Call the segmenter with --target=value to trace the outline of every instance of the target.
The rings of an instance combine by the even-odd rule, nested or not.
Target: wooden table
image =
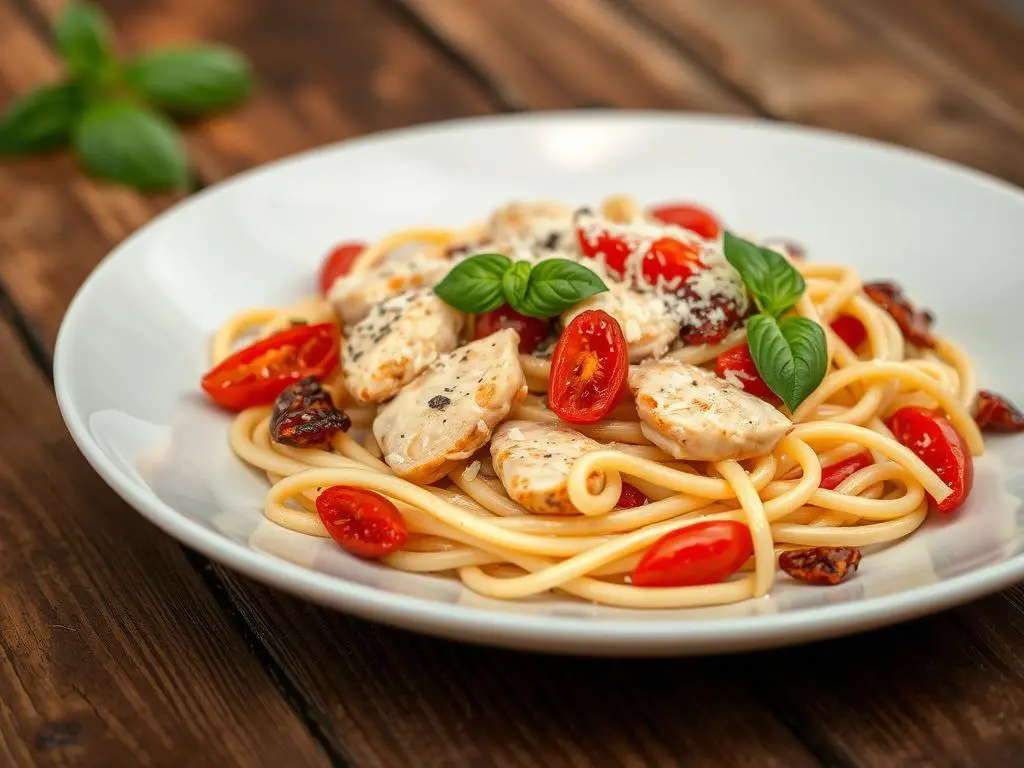
[[[85,180],[64,155],[0,167],[0,569],[0,758],[3,764],[158,765],[724,765],[1023,764],[1024,749],[1024,590],[1017,588],[962,608],[893,628],[807,647],[723,658],[641,661],[556,658],[485,649],[419,637],[342,616],[252,583],[175,543],[122,503],[85,464],[63,427],[51,394],[50,355],[64,308],[95,263],[117,242],[176,200],[139,194]],[[1008,0],[337,0],[105,0],[127,50],[195,37],[224,40],[251,55],[260,76],[260,90],[244,109],[188,129],[194,166],[203,185],[301,149],[377,130],[464,115],[598,105],[751,114],[837,129],[913,146],[1024,184],[1024,24]],[[0,0],[0,101],[56,76],[58,64],[46,32],[59,0]]]

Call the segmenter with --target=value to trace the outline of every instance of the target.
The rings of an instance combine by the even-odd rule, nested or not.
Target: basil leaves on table
[[[172,121],[163,113],[198,116],[237,105],[252,92],[252,75],[245,57],[222,45],[204,45],[149,51],[123,61],[117,57],[110,23],[101,10],[85,2],[71,2],[54,24],[54,37],[65,66],[66,78],[60,83],[45,85],[16,99],[0,118],[0,157],[47,151],[70,143],[84,169],[91,175],[143,189],[182,189],[189,183],[187,152]]]

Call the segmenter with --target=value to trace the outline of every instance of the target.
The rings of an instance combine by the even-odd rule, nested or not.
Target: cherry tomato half
[[[716,358],[715,365],[716,372],[719,377],[731,382],[738,382],[744,391],[774,403],[782,402],[763,380],[758,371],[745,342],[722,353]]]
[[[973,459],[963,437],[943,415],[925,408],[914,406],[906,406],[897,410],[886,423],[898,441],[910,449],[935,472],[953,492],[939,504],[932,500],[939,512],[948,514],[959,508],[967,498],[973,483]]]
[[[694,205],[663,205],[650,209],[650,215],[661,222],[678,226],[693,232],[708,240],[717,238],[721,231],[721,226],[717,218],[707,210]]]
[[[738,521],[707,521],[689,526],[666,534],[647,550],[631,575],[633,585],[647,587],[695,586],[718,583],[737,571],[753,554],[752,538],[748,527]]]
[[[621,508],[633,508],[645,505],[650,500],[641,491],[631,484],[623,482],[617,506]]]
[[[626,388],[628,369],[628,346],[618,322],[603,310],[586,310],[574,318],[564,330],[555,347],[552,358],[548,399],[549,406],[560,418],[573,423],[593,423],[598,421],[614,408]]]
[[[870,452],[864,451],[823,468],[820,487],[827,490],[833,490],[848,478],[858,471],[871,465],[874,460]]]
[[[851,315],[839,315],[830,324],[832,329],[851,349],[855,350],[867,339],[867,332],[865,327],[859,319]]]
[[[326,295],[335,281],[349,272],[355,260],[365,248],[365,244],[352,242],[339,244],[325,259],[321,268],[320,277],[320,291],[322,295]]]
[[[519,313],[506,304],[497,309],[477,316],[476,321],[474,339],[480,339],[506,328],[513,328],[519,335],[519,351],[523,353],[529,353],[535,350],[542,340],[549,334],[549,320],[527,316]]]
[[[408,538],[408,531],[404,520],[394,503],[380,494],[363,488],[344,486],[333,486],[325,489],[316,499],[316,508],[320,519],[331,536],[345,551],[362,558],[377,558],[403,548]]]
[[[656,240],[650,245],[641,262],[641,272],[646,282],[655,285],[660,277],[668,283],[679,283],[706,267],[700,259],[699,249],[693,244],[665,236]],[[603,254],[607,267],[620,276],[624,273],[633,248],[626,238],[611,234],[603,229],[591,235],[583,228],[577,228],[577,236],[581,252],[591,259]]]
[[[283,330],[234,353],[205,374],[201,382],[202,387],[213,400],[223,407],[236,411],[258,405],[269,405],[290,384],[310,376],[322,380],[338,366],[340,347],[340,334],[336,325],[328,324],[302,325]]]

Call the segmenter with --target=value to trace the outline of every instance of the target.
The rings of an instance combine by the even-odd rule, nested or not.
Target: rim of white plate
[[[141,486],[109,459],[90,433],[73,404],[68,379],[67,335],[102,275],[123,265],[136,239],[153,228],[168,226],[181,212],[250,179],[286,166],[367,144],[393,142],[411,136],[500,125],[554,121],[592,123],[642,120],[738,127],[761,132],[798,135],[893,156],[959,177],[963,183],[987,186],[1024,199],[1024,190],[987,174],[920,151],[836,131],[775,122],[754,117],[693,114],[653,110],[609,110],[593,109],[478,116],[421,124],[348,139],[297,153],[240,173],[195,194],[146,223],[103,258],[76,293],[62,321],[55,346],[53,366],[56,397],[67,428],[91,466],[127,502],[151,522],[187,546],[255,580],[315,602],[371,620],[433,635],[511,648],[542,649],[549,652],[608,655],[682,655],[705,652],[710,643],[720,653],[767,648],[854,633],[923,616],[999,590],[1024,579],[1024,554],[928,585],[881,596],[782,613],[734,618],[643,621],[532,615],[431,601],[339,579],[249,548],[188,518]]]

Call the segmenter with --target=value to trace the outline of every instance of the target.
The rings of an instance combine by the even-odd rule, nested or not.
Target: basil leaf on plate
[[[505,298],[508,304],[514,308],[522,305],[528,289],[528,285],[531,277],[531,265],[526,261],[517,261],[504,274],[502,280],[502,286]]]
[[[81,2],[73,2],[66,7],[57,20],[55,26],[55,36],[58,49],[70,74],[75,77],[90,81],[99,80],[111,64],[115,62],[109,21],[101,10],[89,4]]]
[[[754,296],[763,312],[777,318],[793,306],[804,292],[806,287],[805,281],[797,269],[782,255],[769,249],[760,247],[726,231],[724,235],[724,253],[727,260],[740,274],[746,286]]]
[[[95,176],[147,189],[184,187],[188,180],[186,157],[183,145],[172,124],[159,113],[129,102],[103,102],[89,108],[75,130],[74,139],[75,150],[84,167]]]
[[[125,80],[151,104],[182,114],[198,114],[222,109],[239,103],[249,94],[252,84],[252,77],[246,58],[226,46],[210,45],[201,47],[161,50],[143,54],[132,59],[126,66],[124,73]]]
[[[434,288],[435,293],[451,306],[468,313],[480,314],[496,309],[505,303],[503,288],[503,276],[513,263],[505,256],[497,253],[475,254],[455,266]]]
[[[579,302],[595,294],[609,290],[596,274],[586,267],[571,260],[555,258],[544,260],[535,265],[530,273],[529,282],[525,295],[519,305],[513,305],[514,309],[525,315],[540,318],[547,318],[555,316]]]
[[[800,316],[791,316],[779,321],[768,315],[761,314],[750,318],[747,328],[747,343],[759,374],[772,391],[779,396],[792,413],[819,386],[826,373],[827,365],[827,344],[824,330],[817,323]]]
[[[0,121],[0,155],[15,154],[51,149],[66,143],[69,139],[73,126],[83,107],[82,96],[77,86],[69,82],[40,88],[14,101]]]

